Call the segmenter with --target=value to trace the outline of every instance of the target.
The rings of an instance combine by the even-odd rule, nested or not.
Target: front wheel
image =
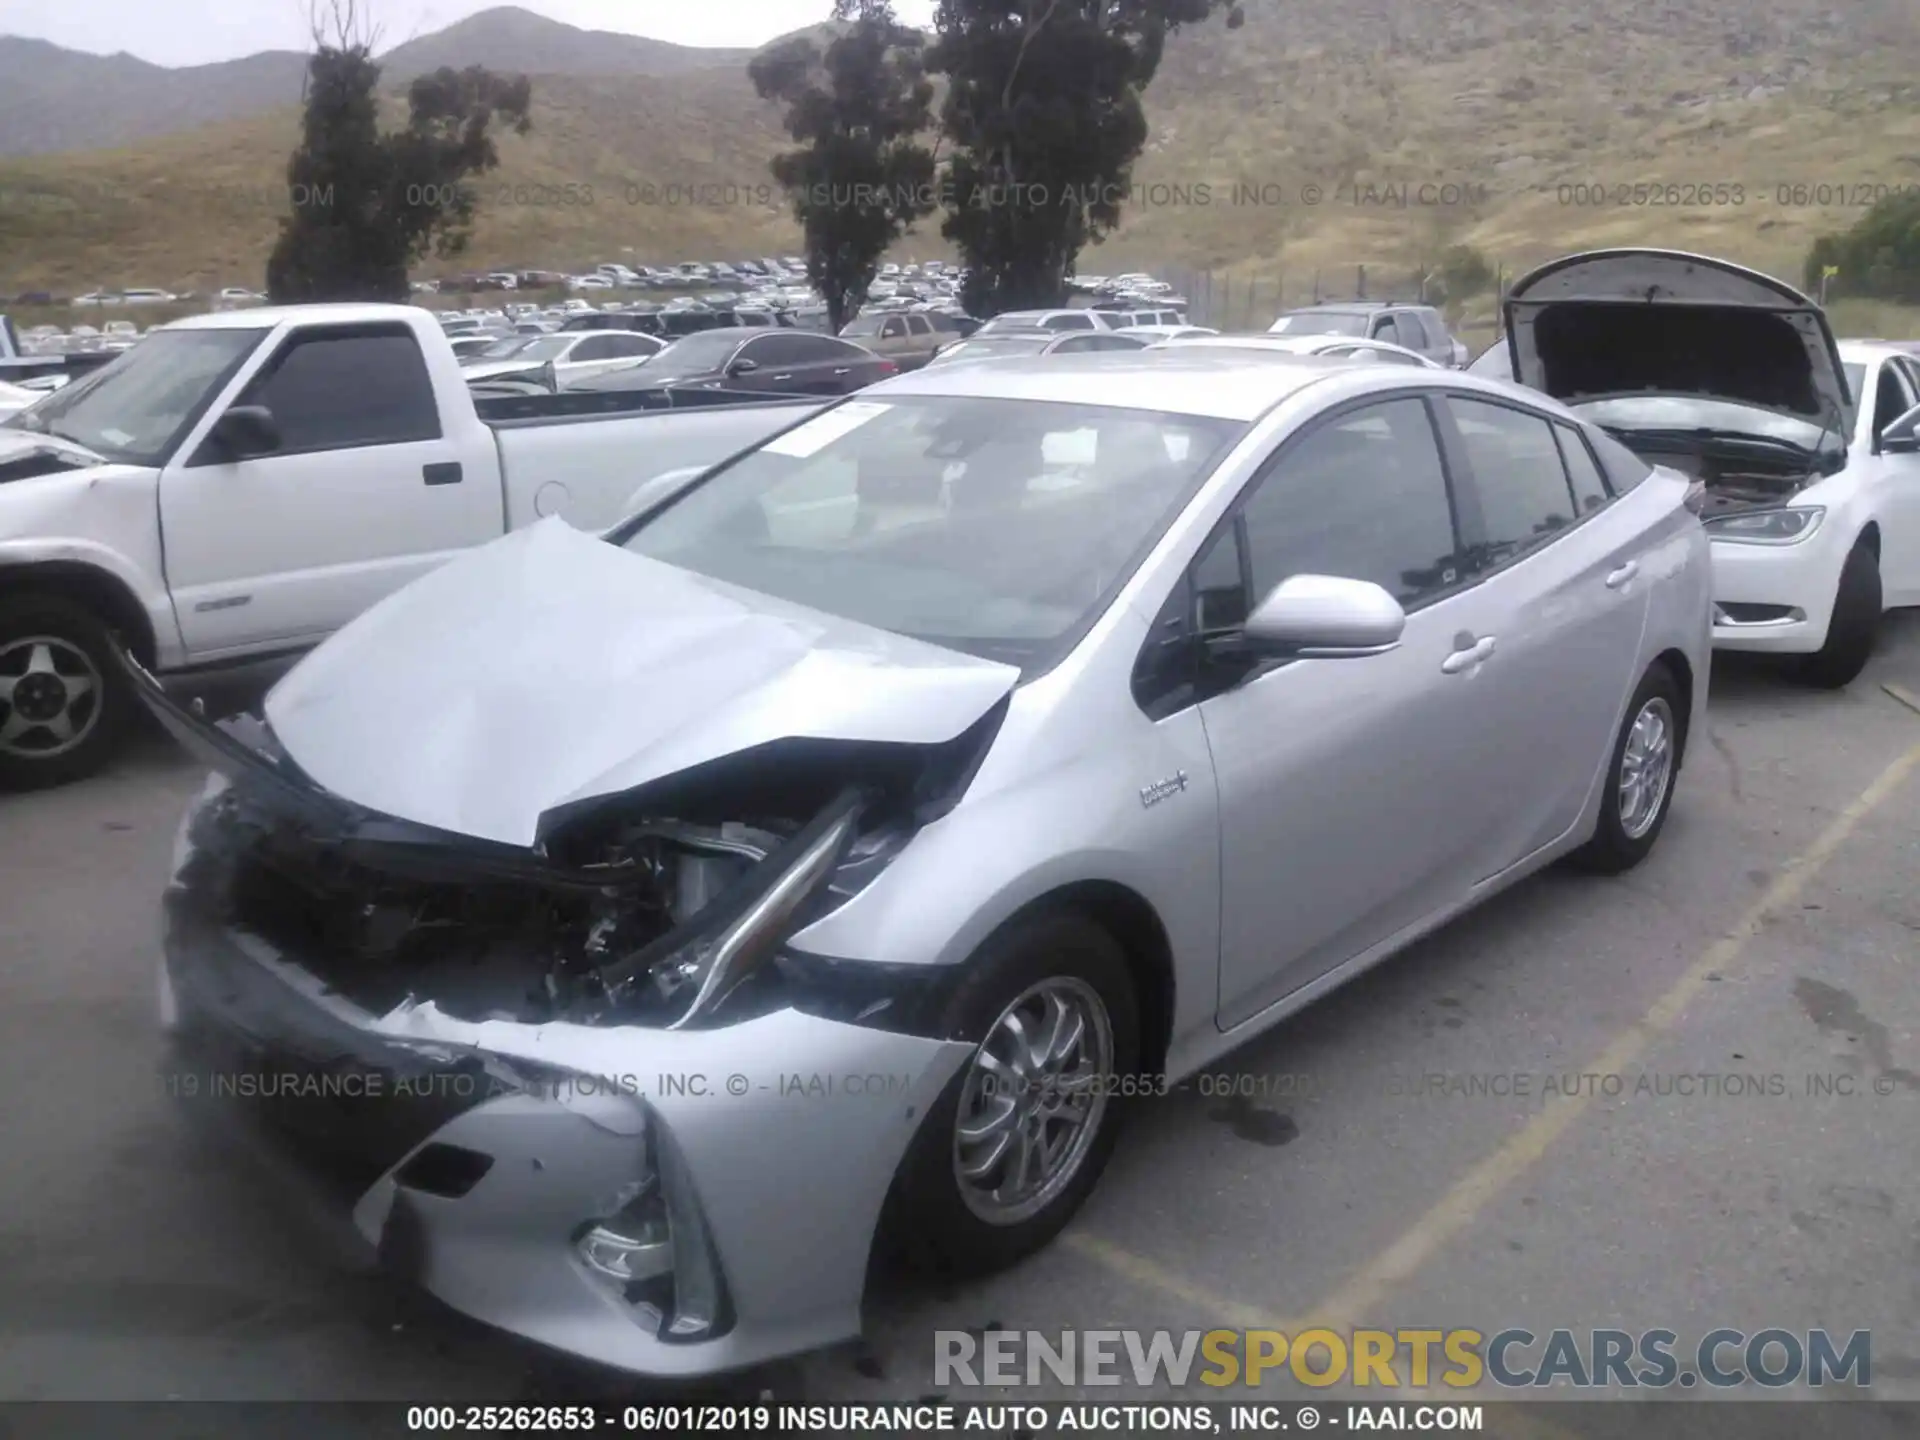
[[[1652,850],[1670,810],[1681,745],[1681,704],[1679,687],[1665,665],[1657,663],[1647,671],[1633,697],[1614,747],[1594,838],[1570,857],[1579,868],[1602,874],[1619,874],[1639,864]]]
[[[1049,1243],[1076,1213],[1103,1171],[1117,1137],[1119,1078],[1133,1075],[1139,1056],[1138,1009],[1125,956],[1110,934],[1091,920],[1072,912],[1046,912],[1016,922],[995,936],[967,963],[970,968],[947,1005],[939,1033],[975,1043],[973,1055],[930,1110],[904,1159],[889,1201],[885,1244],[916,1267],[954,1278],[990,1273],[1014,1263]]]
[[[28,596],[0,600],[0,790],[19,791],[66,784],[102,769],[118,749],[132,708],[132,697],[112,658],[108,630],[86,609],[60,596]]]
[[[1820,689],[1842,689],[1861,674],[1873,653],[1883,610],[1882,584],[1877,558],[1866,545],[1857,545],[1849,555],[1841,573],[1825,645],[1818,651],[1802,659],[1793,674],[1803,683]]]

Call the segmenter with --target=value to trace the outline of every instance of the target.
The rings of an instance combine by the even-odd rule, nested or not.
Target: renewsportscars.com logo
[[[1871,1385],[1871,1334],[1860,1329],[1839,1342],[1832,1331],[1771,1328],[1750,1332],[1731,1328],[1711,1329],[1689,1348],[1673,1330],[1557,1329],[1542,1336],[1518,1327],[1488,1333],[1467,1329],[1306,1329],[1291,1335],[1281,1330],[1139,1331],[1134,1330],[935,1332],[934,1386],[1100,1385],[1250,1387],[1290,1380],[1302,1385],[1424,1389],[1437,1384],[1464,1390],[1488,1382],[1504,1388],[1711,1388]]]

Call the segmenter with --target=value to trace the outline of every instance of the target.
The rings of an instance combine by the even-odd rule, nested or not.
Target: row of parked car
[[[876,1254],[964,1275],[1011,1265],[1055,1237],[1091,1192],[1118,1140],[1123,1096],[1176,1083],[1442,923],[1555,861],[1616,875],[1652,853],[1704,734],[1712,648],[1794,635],[1822,684],[1840,677],[1872,563],[1874,606],[1920,602],[1920,417],[1912,358],[1892,345],[1836,341],[1819,306],[1770,277],[1693,255],[1621,250],[1565,258],[1522,279],[1504,304],[1506,375],[1474,374],[1370,332],[1163,336],[1144,346],[1057,348],[936,360],[845,397],[713,404],[714,391],[666,386],[625,415],[490,419],[429,317],[375,307],[173,327],[13,426],[14,439],[72,464],[38,480],[77,507],[95,492],[82,453],[152,467],[160,517],[149,601],[94,658],[107,692],[137,696],[216,773],[183,825],[166,898],[160,1013],[188,1070],[361,1076],[365,1101],[327,1089],[264,1116],[281,1148],[326,1158],[344,1223],[454,1308],[527,1338],[643,1375],[725,1372],[855,1336]],[[159,678],[192,658],[253,651],[343,623],[244,720],[214,725],[176,702]],[[49,643],[77,600],[58,594],[0,635],[28,660],[11,693],[30,719],[53,714],[69,675]],[[732,1075],[727,1094],[593,1085],[589,1077]],[[136,425],[108,401],[135,379],[177,407]],[[889,1077],[802,1102],[782,1076]]]

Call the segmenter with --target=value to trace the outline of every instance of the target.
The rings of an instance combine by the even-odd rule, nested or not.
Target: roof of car
[[[862,390],[862,397],[922,395],[1018,399],[1085,404],[1206,417],[1251,423],[1293,394],[1322,378],[1352,370],[1346,362],[1304,355],[1251,360],[1232,351],[1178,350],[1071,352],[1031,358],[1010,358],[976,366],[931,366]]]
[[[1342,302],[1325,302],[1303,307],[1296,307],[1283,312],[1289,314],[1353,311],[1372,311],[1393,308],[1417,308],[1416,302],[1355,300]]]
[[[392,322],[406,311],[420,308],[390,304],[367,303],[335,303],[288,306],[266,306],[230,311],[216,311],[184,318],[170,323],[168,329],[238,328],[265,328],[291,320],[344,323]]]
[[[1388,341],[1336,334],[1266,333],[1175,336],[1161,343],[1169,348],[1188,349],[1222,349],[1290,354],[1311,353],[1310,347],[1329,349],[1342,348],[1375,349],[1417,356],[1418,352]]]

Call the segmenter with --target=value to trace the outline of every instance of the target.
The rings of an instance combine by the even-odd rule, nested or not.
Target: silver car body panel
[[[763,597],[661,564],[549,518],[458,558],[366,612],[293,669],[266,697],[266,718],[307,775],[336,795],[418,824],[512,845],[533,845],[541,815],[560,806],[617,792],[784,737],[933,744],[956,737],[1013,689],[1018,670]]]
[[[862,392],[865,403],[908,394],[1001,395],[1243,419],[1247,428],[1063,660],[1019,685],[1014,672],[698,582],[586,538],[539,527],[434,575],[322,648],[268,703],[276,734],[302,769],[371,806],[518,840],[559,797],[638,780],[794,730],[939,740],[1004,700],[1006,713],[957,804],[919,828],[872,881],[786,941],[800,954],[901,968],[957,966],[1028,905],[1070,895],[1128,907],[1127,944],[1168,967],[1146,1008],[1174,1078],[1208,1063],[1444,921],[1585,841],[1596,827],[1614,740],[1641,675],[1664,654],[1691,676],[1691,732],[1703,734],[1710,618],[1708,545],[1679,475],[1662,469],[1526,557],[1411,615],[1400,647],[1369,659],[1302,659],[1152,719],[1129,689],[1136,661],[1173,587],[1275,452],[1337,407],[1435,392],[1481,396],[1573,421],[1556,402],[1458,373],[1198,351],[1113,353],[916,372]],[[852,1336],[873,1227],[916,1122],[971,1052],[965,1044],[780,1011],[702,1031],[456,1020],[425,998],[387,1013],[334,1016],[379,1045],[475,1054],[591,1075],[702,1074],[704,1096],[647,1083],[644,1108],[606,1096],[560,1113],[511,1096],[469,1109],[443,1133],[497,1158],[472,1196],[415,1207],[429,1230],[421,1283],[469,1314],[573,1352],[651,1374],[703,1373]],[[651,1122],[674,1137],[711,1228],[739,1320],[724,1338],[674,1348],[652,1340],[584,1277],[564,1240],[569,1223],[628,1178],[638,1127]],[[804,1097],[761,1088],[779,1074],[901,1076],[888,1095]],[[1466,672],[1442,670],[1463,628],[1500,637],[1497,654]],[[388,1229],[395,1186],[383,1180],[361,1196],[356,1221],[369,1238]],[[250,974],[292,970],[273,955],[253,954]],[[190,962],[190,942],[169,939],[170,967]]]

